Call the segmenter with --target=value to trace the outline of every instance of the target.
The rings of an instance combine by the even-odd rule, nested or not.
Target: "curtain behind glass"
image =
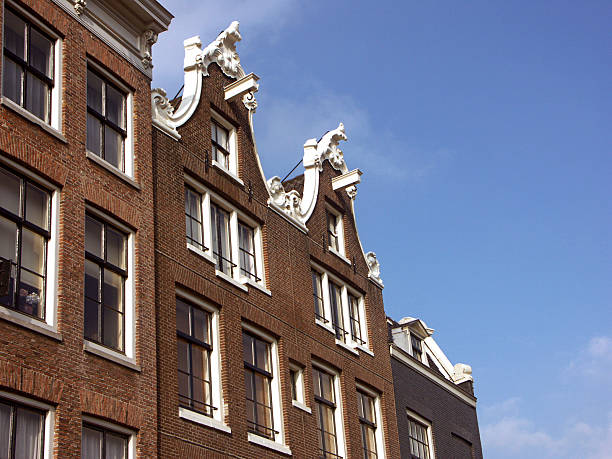
[[[9,454],[10,425],[11,411],[11,407],[7,405],[0,404],[0,458],[7,458]]]
[[[36,412],[18,407],[16,419],[15,452],[15,459],[33,459],[41,457],[42,430],[43,424],[43,416]]]

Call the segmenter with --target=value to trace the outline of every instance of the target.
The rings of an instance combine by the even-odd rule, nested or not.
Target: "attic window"
[[[342,215],[338,212],[329,208],[326,210],[327,228],[327,241],[329,250],[339,255],[345,256],[344,232]]]
[[[412,333],[410,335],[412,352],[412,356],[417,359],[417,360],[422,361],[422,340],[418,337]]]

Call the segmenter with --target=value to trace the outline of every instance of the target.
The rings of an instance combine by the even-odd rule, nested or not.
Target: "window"
[[[327,238],[329,250],[344,258],[345,252],[342,215],[335,210],[328,207],[326,211],[327,227]]]
[[[363,392],[358,391],[358,413],[361,430],[363,457],[365,459],[374,459],[378,458],[377,451],[376,438],[377,424],[375,404],[375,398]]]
[[[47,251],[51,234],[51,193],[33,182],[0,166],[0,305],[45,321],[45,293],[47,289]]]
[[[33,408],[11,401],[0,399],[0,457],[10,459],[29,458],[33,459],[38,458],[42,459],[45,446],[45,426],[46,412],[39,409]]]
[[[52,114],[52,95],[55,84],[55,48],[56,40],[40,28],[20,16],[17,11],[7,7],[4,12],[4,41],[3,64],[3,95],[47,124],[51,124]]]
[[[212,339],[211,334],[211,313],[196,307],[177,297],[176,304],[177,338],[179,405],[193,410],[213,418],[213,410],[218,409],[212,405],[211,366]]]
[[[412,352],[412,356],[417,359],[417,360],[422,361],[422,340],[418,337],[412,333],[410,333],[411,346]]]
[[[291,392],[291,396],[293,401],[297,401],[298,397],[297,393],[298,393],[299,370],[295,369],[290,369],[290,378]]]
[[[424,419],[418,420],[409,415],[408,418],[411,459],[429,459],[434,457],[430,452],[431,438],[431,428]]]
[[[245,290],[244,284],[248,284],[269,293],[265,288],[263,259],[262,228],[247,216],[238,211],[220,197],[209,191],[192,178],[186,176],[185,197],[186,231],[187,247],[194,252],[215,264],[217,275]]]
[[[336,343],[345,347],[354,352],[354,347],[369,353],[367,339],[367,333],[364,306],[364,298],[356,291],[334,276],[315,265],[312,269],[312,276],[315,322],[333,333],[336,337]]]
[[[126,172],[125,161],[125,141],[127,136],[126,121],[126,94],[101,74],[88,67],[87,76],[87,149],[123,172]]]
[[[237,176],[238,172],[237,161],[237,141],[236,128],[217,112],[213,110],[211,113],[211,140],[212,162],[213,166],[218,168],[238,182],[242,183]]]
[[[306,405],[305,399],[304,376],[304,368],[296,363],[290,362],[289,367],[290,382],[292,401],[292,405],[311,414],[311,410]]]
[[[319,458],[342,458],[343,443],[341,421],[342,417],[338,409],[337,403],[339,394],[336,388],[336,377],[335,375],[317,367],[313,367],[313,381],[315,400],[315,412],[319,434]]]
[[[128,252],[127,247],[128,235],[111,225],[87,213],[85,224],[85,294],[84,317],[85,321],[84,334],[86,339],[113,349],[124,352],[125,347],[125,340],[126,282],[128,275]]]
[[[82,431],[82,459],[128,459],[128,454],[129,436],[89,424],[83,424]]]

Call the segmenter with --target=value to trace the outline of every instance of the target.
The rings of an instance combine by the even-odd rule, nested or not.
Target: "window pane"
[[[89,70],[88,69],[87,78],[87,106],[102,115],[102,100],[103,82],[99,77]]]
[[[46,83],[29,72],[26,74],[27,78],[27,88],[25,106],[27,110],[39,118],[45,121],[48,121],[49,115],[50,90]]]
[[[200,379],[207,381],[209,380],[209,376],[208,353],[205,349],[201,347],[196,345],[192,345],[192,371],[194,376]]]
[[[321,396],[325,399],[333,402],[335,401],[333,387],[333,380],[331,375],[325,373],[321,373],[321,389],[322,393]]]
[[[87,118],[87,150],[88,150],[97,155],[100,156],[102,151],[101,142],[102,137],[101,134],[102,125],[100,121],[92,115],[88,113]]]
[[[48,229],[49,194],[43,190],[33,185],[28,183],[26,193],[26,220],[44,229]]]
[[[25,60],[25,56],[24,52],[25,48],[25,29],[26,25],[24,21],[19,18],[7,9],[5,9],[4,26],[4,46],[13,53]]]
[[[43,306],[44,302],[44,279],[40,276],[38,276],[22,269],[20,273],[19,293],[18,302],[18,309],[21,311],[34,316],[42,317]]]
[[[226,274],[231,276],[232,272],[230,261],[231,257],[230,251],[229,228],[229,214],[215,205],[211,205],[211,217],[213,229],[212,233],[213,241],[213,255],[216,260],[218,269]]]
[[[256,347],[257,367],[269,372],[271,371],[270,364],[270,347],[269,343],[267,343],[261,340],[257,339],[256,342]]]
[[[189,383],[190,379],[188,374],[180,372],[178,374],[178,383],[179,403],[186,404],[184,405],[191,406],[191,400],[189,387]]]
[[[6,170],[0,169],[0,207],[16,215],[20,215],[20,178]]]
[[[102,259],[102,238],[103,224],[89,216],[86,216],[85,229],[85,250],[90,253]]]
[[[254,365],[253,338],[249,335],[243,332],[243,357],[244,361],[250,364]]]
[[[96,301],[100,300],[99,294],[99,290],[100,270],[99,266],[89,260],[85,260],[85,297]]]
[[[106,233],[106,261],[117,267],[124,269],[126,260],[125,251],[126,236],[119,232],[107,226]]]
[[[16,263],[16,248],[17,228],[16,224],[9,220],[2,217],[0,217],[0,257],[6,260],[11,260]]]
[[[46,247],[45,238],[38,234],[24,228],[22,231],[22,235],[21,266],[40,275],[44,275],[44,266]]]
[[[123,350],[123,316],[114,310],[105,307],[103,321],[104,319],[104,331],[103,344],[112,348],[119,350]]]
[[[188,335],[192,334],[190,333],[189,319],[189,311],[190,307],[185,303],[178,298],[176,301],[176,305],[177,313],[176,311],[177,323],[177,330]]]
[[[17,408],[15,440],[15,447],[14,449],[16,458],[39,458],[41,454],[41,448],[43,417],[40,413],[22,408]]]
[[[255,373],[255,394],[257,402],[266,406],[271,406],[270,393],[270,383],[269,378],[258,373]]]
[[[98,302],[89,299],[85,299],[84,312],[84,336],[88,339],[96,342],[100,342],[99,320],[100,316],[100,309],[101,307]]]
[[[29,60],[29,64],[51,78],[53,77],[53,73],[52,69],[53,63],[53,42],[33,28],[30,28],[30,39]]]
[[[217,131],[217,143],[223,148],[228,151],[229,151],[229,135],[227,130],[220,126],[218,126]]]
[[[96,459],[101,458],[102,446],[102,432],[83,426],[82,431],[82,459]]]
[[[124,459],[127,445],[127,441],[124,437],[116,435],[111,433],[106,433],[106,455],[105,459]]]
[[[5,57],[3,60],[3,94],[14,102],[21,106],[23,105],[22,96],[23,72],[20,66],[19,66],[9,58]]]
[[[10,423],[11,419],[11,407],[0,403],[0,458],[8,458],[9,456]]]
[[[106,118],[113,123],[122,128],[124,128],[124,95],[113,87],[107,84],[106,87]]]
[[[111,164],[121,170],[123,170],[123,139],[120,133],[119,133],[107,125],[106,125],[104,130],[105,134],[104,141],[104,159]]]
[[[177,341],[177,353],[178,371],[186,373],[190,373],[189,345],[186,341],[179,338]]]
[[[103,298],[105,306],[110,307],[119,311],[123,311],[123,278],[119,275],[105,268],[104,273]]]

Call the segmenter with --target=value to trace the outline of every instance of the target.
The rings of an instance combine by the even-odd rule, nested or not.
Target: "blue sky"
[[[349,169],[359,168],[364,172],[356,203],[360,234],[366,250],[375,250],[381,263],[386,311],[396,319],[406,316],[420,317],[437,332],[434,336],[453,363],[464,362],[473,366],[484,452],[486,458],[612,458],[612,189],[612,4],[607,1],[526,1],[332,2],[287,0],[162,2],[175,16],[170,31],[161,35],[154,49],[154,86],[164,87],[173,96],[182,84],[182,39],[199,34],[206,45],[233,20],[239,20],[243,41],[237,45],[244,69],[261,76],[255,125],[257,141],[266,176],[285,175],[301,159],[303,142],[344,122],[349,141],[342,146]]]

